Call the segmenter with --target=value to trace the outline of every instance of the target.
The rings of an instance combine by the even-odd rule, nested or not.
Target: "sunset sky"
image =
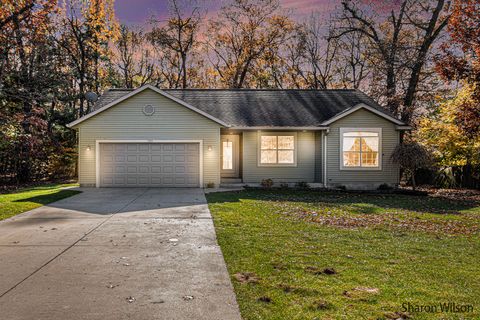
[[[153,15],[162,18],[166,16],[168,8],[168,0],[116,0],[115,2],[116,14],[121,23],[133,25],[142,25]],[[282,6],[286,9],[292,10],[292,12],[297,19],[301,19],[306,16],[315,11],[327,14],[334,10],[335,6],[339,6],[340,0],[281,0]],[[229,2],[228,0],[198,0],[208,11],[208,16],[214,16],[217,11],[225,4]]]

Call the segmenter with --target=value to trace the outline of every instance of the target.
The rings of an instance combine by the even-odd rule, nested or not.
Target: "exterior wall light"
[[[88,151],[92,150],[91,149],[90,145],[88,145],[86,149]]]
[[[212,151],[212,147],[210,144],[207,149],[209,150],[207,151]]]

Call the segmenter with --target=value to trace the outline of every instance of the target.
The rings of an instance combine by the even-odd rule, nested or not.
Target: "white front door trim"
[[[100,143],[199,143],[199,170],[200,174],[199,183],[199,187],[203,189],[203,140],[150,140],[144,139],[146,140],[95,140],[95,161],[96,183],[96,187],[99,188],[100,186],[100,146],[99,148]]]

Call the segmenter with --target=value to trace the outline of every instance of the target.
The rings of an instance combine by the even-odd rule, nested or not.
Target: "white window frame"
[[[260,167],[297,167],[297,155],[298,145],[297,132],[263,132],[263,131],[258,133],[257,142],[257,166]],[[294,163],[278,163],[278,148],[277,151],[277,163],[271,164],[261,163],[261,136],[294,136]]]
[[[382,170],[382,156],[383,158],[382,149],[382,128],[340,128],[340,145],[339,154],[340,170],[359,171],[377,171]],[[344,166],[343,155],[343,138],[344,134],[350,132],[370,132],[377,133],[379,138],[378,153],[378,167],[365,167],[359,166],[355,167],[349,166]]]

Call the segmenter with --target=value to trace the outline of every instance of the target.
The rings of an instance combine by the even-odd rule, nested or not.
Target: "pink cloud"
[[[160,18],[165,18],[168,14],[168,0],[137,0],[133,1],[129,0],[116,0],[115,2],[116,14],[120,22],[128,24],[145,24],[148,19],[153,15]],[[281,3],[284,8],[292,11],[293,15],[299,18],[312,12],[317,11],[321,13],[328,13],[335,9],[335,6],[339,4],[341,0],[281,0]],[[228,4],[229,0],[204,0],[199,3],[204,6],[208,13],[208,17],[214,17],[216,13],[223,5]]]

